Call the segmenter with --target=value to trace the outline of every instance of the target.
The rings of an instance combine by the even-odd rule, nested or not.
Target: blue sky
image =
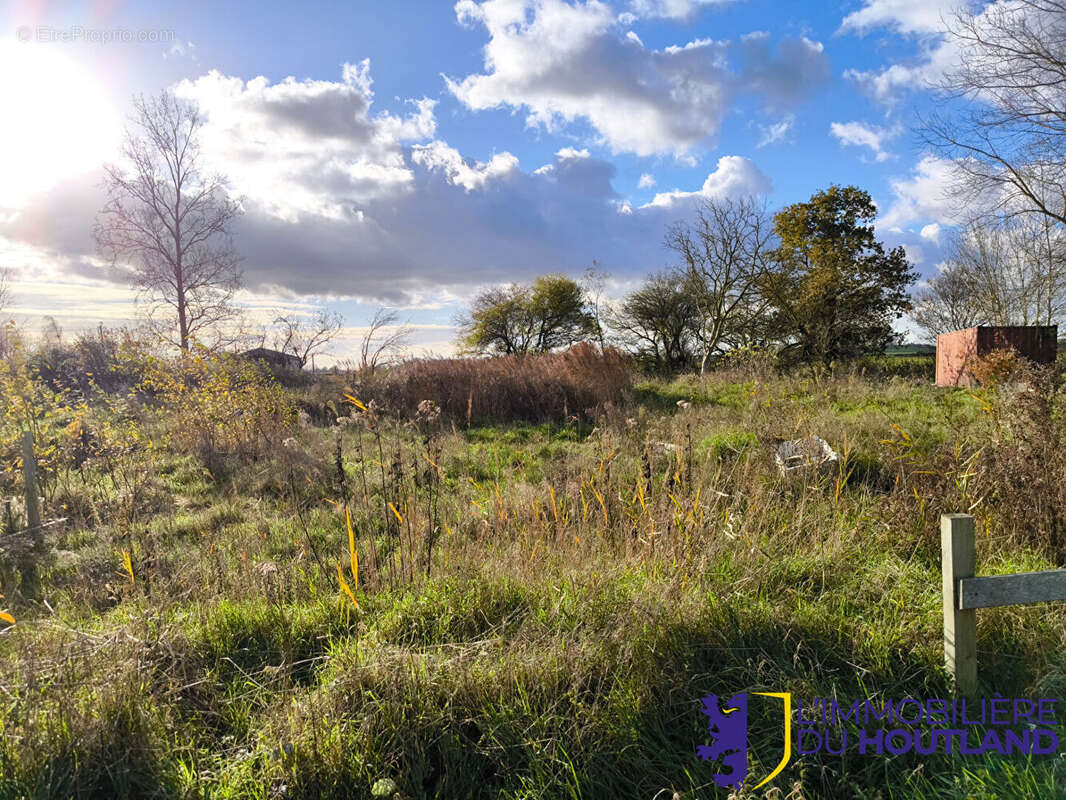
[[[936,100],[929,87],[955,59],[940,30],[955,3],[941,0],[844,0],[832,3],[789,3],[758,0],[625,0],[615,3],[554,0],[284,4],[237,2],[126,3],[116,0],[64,3],[15,2],[0,12],[0,103],[11,112],[0,133],[0,264],[15,271],[16,316],[29,321],[52,313],[67,330],[134,319],[133,295],[95,251],[89,232],[102,199],[100,167],[114,158],[132,94],[172,88],[204,110],[204,159],[226,173],[247,210],[236,231],[248,288],[242,300],[263,321],[279,308],[300,313],[324,303],[343,312],[349,329],[334,355],[343,358],[377,305],[396,306],[417,328],[420,348],[447,352],[455,314],[477,287],[558,270],[578,274],[594,260],[613,277],[608,289],[618,296],[647,273],[670,264],[662,233],[709,197],[758,193],[773,210],[838,182],[870,190],[879,208],[878,233],[889,244],[904,244],[923,275],[936,270],[953,217],[941,194],[947,165],[923,149],[914,131],[919,115]]]

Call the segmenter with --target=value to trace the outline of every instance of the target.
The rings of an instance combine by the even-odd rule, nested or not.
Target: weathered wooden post
[[[22,439],[24,488],[28,535],[32,545],[23,556],[20,572],[22,576],[20,590],[24,596],[35,597],[38,591],[37,570],[37,561],[44,548],[44,540],[40,514],[36,469],[37,465],[34,449],[34,437],[32,431],[25,430]]]
[[[30,531],[39,534],[41,524],[39,502],[37,490],[36,471],[36,461],[34,449],[34,437],[32,431],[25,430],[22,437],[23,465],[27,526]]]
[[[947,669],[954,679],[957,693],[969,696],[977,691],[976,634],[976,611],[972,609],[961,609],[959,600],[960,583],[963,578],[973,577],[975,569],[974,521],[971,516],[963,514],[946,514],[941,517],[942,560],[942,583],[945,661]]]

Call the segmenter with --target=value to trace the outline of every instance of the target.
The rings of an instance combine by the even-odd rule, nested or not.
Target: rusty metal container
[[[942,387],[973,386],[975,381],[967,369],[969,359],[986,355],[999,349],[1013,349],[1018,355],[1038,364],[1049,364],[1055,361],[1057,350],[1057,326],[981,326],[951,332],[937,336],[936,375],[937,385]]]

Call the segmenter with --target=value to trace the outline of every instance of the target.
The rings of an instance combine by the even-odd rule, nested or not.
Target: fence
[[[957,692],[964,695],[973,695],[977,689],[976,608],[1060,601],[1066,601],[1066,569],[993,576],[975,577],[975,563],[974,518],[964,514],[947,514],[941,516],[942,574],[945,661],[948,671],[954,678]]]

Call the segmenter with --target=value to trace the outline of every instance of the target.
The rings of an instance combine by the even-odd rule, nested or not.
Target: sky
[[[662,241],[669,225],[689,219],[700,200],[760,194],[772,211],[835,184],[856,185],[870,192],[878,207],[877,234],[888,245],[902,245],[921,274],[932,275],[943,258],[955,211],[943,196],[948,165],[921,145],[920,116],[938,102],[932,87],[957,58],[941,31],[959,0],[840,0],[821,3],[778,0],[487,0],[320,3],[158,2],[13,0],[0,8],[0,260],[14,275],[12,316],[32,326],[51,315],[67,333],[136,319],[135,294],[93,244],[92,225],[104,201],[103,165],[115,162],[134,96],[169,90],[198,105],[205,117],[203,152],[208,168],[224,173],[245,211],[233,230],[246,284],[240,300],[259,321],[327,306],[345,315],[345,335],[333,346],[332,359],[350,358],[363,328],[379,305],[394,308],[414,327],[418,352],[451,353],[456,316],[479,287],[560,271],[579,277],[593,263],[609,275],[608,293],[619,297],[650,273],[675,263]]]

